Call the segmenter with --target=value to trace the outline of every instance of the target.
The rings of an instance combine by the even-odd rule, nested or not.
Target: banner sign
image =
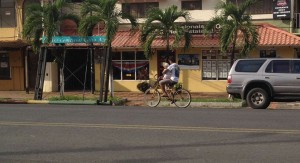
[[[106,37],[104,36],[89,36],[85,37],[79,36],[53,36],[52,39],[51,43],[105,43],[106,39]],[[45,43],[46,37],[43,37],[42,39],[42,43]]]
[[[273,19],[289,19],[291,16],[291,4],[290,0],[273,0]]]

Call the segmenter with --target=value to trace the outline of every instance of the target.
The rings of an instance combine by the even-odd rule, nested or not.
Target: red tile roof
[[[260,24],[258,30],[259,35],[260,33],[260,40],[259,45],[262,46],[300,46],[300,37],[299,37],[288,32],[284,30],[278,28],[269,24]]]
[[[259,26],[258,24],[259,42],[259,46],[300,46],[300,37],[299,37],[288,32],[284,30],[277,28],[276,27],[269,24],[260,24]],[[119,31],[115,37],[112,43],[112,47],[115,48],[119,48],[124,47],[122,48],[137,47],[135,48],[141,47],[140,38],[140,31],[136,30],[138,31]],[[210,37],[206,37],[202,35],[193,35],[192,41],[191,43],[191,47],[219,47],[220,44],[217,36],[213,37],[209,36]],[[161,47],[165,47],[166,46],[166,42],[161,39],[157,38],[153,43],[152,46],[155,48]],[[170,40],[170,44],[172,44],[174,40],[172,37]],[[181,42],[179,46],[183,48],[183,42]]]
[[[127,48],[134,47],[136,48],[141,47],[140,36],[141,32],[138,30],[134,31],[118,31],[112,43],[112,47],[115,48]],[[211,38],[213,37],[205,37],[201,35],[194,35],[192,40],[191,45],[193,47],[218,47],[219,45],[219,40],[217,37]],[[159,38],[156,38],[152,44],[152,48],[166,47],[167,42]],[[171,38],[170,40],[170,44],[173,44],[174,40],[174,38]],[[184,43],[183,41],[178,45],[181,47],[183,47]]]
[[[300,37],[299,37],[279,28],[266,23],[257,25],[258,29],[259,37],[259,46],[300,46]],[[141,44],[140,40],[141,30],[121,30],[123,31],[118,31],[112,43],[112,48],[141,48]],[[194,35],[192,37],[191,47],[219,47],[220,45],[219,39],[217,35],[213,37],[212,36]],[[162,40],[163,39],[156,38],[151,46],[154,48],[166,48],[166,41]],[[88,46],[83,43],[81,44],[66,44],[66,46]],[[184,41],[183,41],[179,43],[179,47],[184,47]],[[174,38],[170,38],[170,45],[173,45]],[[71,30],[70,35],[78,35]],[[99,35],[105,35],[102,30]],[[98,35],[98,31],[93,34]],[[64,32],[68,33],[69,29]],[[98,43],[93,45],[99,45]],[[1,43],[0,46],[1,48]]]

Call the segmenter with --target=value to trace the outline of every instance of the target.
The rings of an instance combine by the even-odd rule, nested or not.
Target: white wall
[[[202,10],[190,10],[191,22],[200,22],[209,21],[214,15],[215,17],[215,6],[222,1],[226,1],[224,0],[202,0]],[[159,3],[159,7],[162,9],[164,9],[172,5],[174,5],[178,6],[179,11],[181,8],[181,2],[184,0],[160,0]],[[263,14],[259,15],[252,15],[252,17],[254,20],[265,19],[273,19],[273,15],[271,14]],[[73,11],[75,11],[78,13],[80,12],[78,11],[80,7],[78,5],[74,5],[74,7]],[[117,5],[117,9],[121,10],[121,3],[118,3]],[[142,23],[146,20],[144,19],[138,19],[139,24],[140,23]],[[124,20],[123,23],[129,23],[128,21]],[[181,21],[183,20],[178,20]]]
[[[220,0],[203,0],[202,5],[202,10],[193,10],[189,11],[190,13],[192,23],[193,22],[207,21],[211,19],[214,15],[214,9],[216,5],[219,1]],[[178,6],[178,9],[181,10],[181,4],[182,0],[161,0],[159,6],[162,9],[164,9],[172,5],[174,5]]]

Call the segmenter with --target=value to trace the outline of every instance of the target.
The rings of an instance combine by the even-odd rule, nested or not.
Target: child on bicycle
[[[170,72],[167,68],[169,67],[169,64],[167,62],[163,62],[163,64],[164,70],[162,71],[163,77],[162,79],[164,80],[165,79],[170,79],[171,77],[171,70]]]
[[[180,69],[177,63],[176,62],[174,57],[170,56],[168,59],[168,60],[170,64],[165,70],[167,70],[165,71],[171,74],[170,78],[161,80],[160,82],[159,80],[159,83],[163,92],[162,98],[163,97],[168,97],[168,95],[165,89],[166,84],[177,83],[178,83],[179,76],[180,70]]]

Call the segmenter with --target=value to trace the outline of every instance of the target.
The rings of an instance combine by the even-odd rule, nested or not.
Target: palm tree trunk
[[[230,57],[230,66],[232,66],[233,65],[235,56],[234,57],[235,49],[235,42],[232,47],[232,51]]]
[[[230,56],[230,66],[232,66],[234,62],[235,54],[235,50],[237,38],[237,30],[234,36],[233,42],[231,55]]]
[[[104,82],[105,76],[106,60],[106,51],[102,54],[100,54],[104,57],[101,58],[101,66],[100,81],[100,87],[99,100],[98,98],[99,102],[103,102],[103,96]],[[107,48],[106,49],[107,51]]]
[[[168,33],[167,35],[167,48],[166,46],[167,53],[167,57],[169,57],[171,53],[170,50],[170,39],[169,41],[170,38]]]
[[[108,45],[107,53],[106,72],[105,86],[105,90],[104,101],[107,102],[108,97],[109,83],[109,79],[111,67],[112,58],[111,51],[111,44]],[[110,90],[111,92],[113,91],[111,90]]]
[[[61,62],[63,62],[59,65],[61,65],[60,68],[60,82],[61,80],[60,85],[60,96],[63,97],[64,95],[64,85],[65,83],[64,78],[64,74],[65,60],[66,50],[65,47],[63,53],[61,57]]]

